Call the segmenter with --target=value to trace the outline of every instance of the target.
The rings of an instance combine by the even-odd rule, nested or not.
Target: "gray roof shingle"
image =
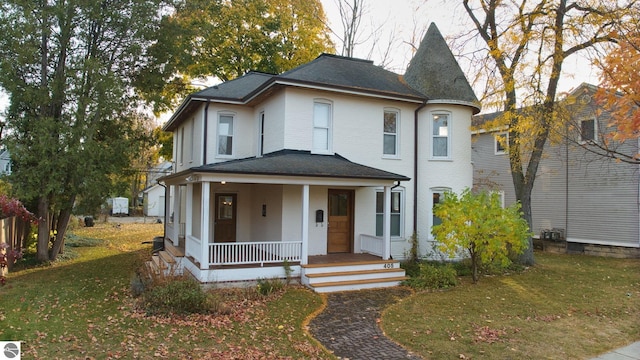
[[[405,81],[412,87],[422,93],[430,100],[453,100],[475,105],[476,113],[480,110],[477,98],[460,67],[436,25],[432,23],[410,63],[404,76]]]
[[[410,180],[408,177],[352,162],[338,155],[323,155],[313,154],[308,151],[290,150],[283,150],[268,154],[261,157],[253,157],[210,164],[190,169],[195,172],[237,174],[295,176],[316,177],[349,178],[382,180],[405,181]]]

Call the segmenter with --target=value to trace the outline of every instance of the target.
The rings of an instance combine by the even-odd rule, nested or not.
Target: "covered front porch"
[[[376,178],[357,176],[360,165],[350,163],[351,177],[325,176],[311,176],[307,174],[281,174],[259,175],[245,171],[223,172],[220,168],[229,163],[214,164],[164,178],[168,194],[165,240],[171,246],[183,249],[184,259],[180,259],[180,268],[188,272],[202,283],[249,281],[264,278],[298,277],[308,286],[314,280],[307,274],[330,272],[326,263],[340,264],[374,262],[368,266],[375,270],[400,268],[398,264],[386,261],[390,260],[390,206],[385,205],[382,219],[377,219],[375,210],[376,192],[383,192],[385,204],[389,204],[392,187],[405,177],[370,168],[380,177],[384,173],[388,178]],[[376,236],[376,226],[382,226],[382,236]],[[240,163],[235,168],[246,168],[246,164]],[[339,157],[340,163],[349,162]],[[324,156],[333,160],[334,166],[336,158]],[[362,274],[369,270],[359,269]]]

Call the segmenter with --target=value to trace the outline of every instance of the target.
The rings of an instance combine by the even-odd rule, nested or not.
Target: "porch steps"
[[[168,242],[165,242],[165,250],[158,251],[153,255],[151,261],[147,263],[155,273],[163,273],[166,275],[177,275],[182,274],[183,267],[182,265],[182,261],[184,257],[184,251],[180,248],[176,247]]]
[[[357,290],[365,289],[397,286],[406,278],[404,269],[401,269],[397,261],[390,260],[384,261],[375,261],[335,263],[303,265],[301,279],[304,284],[313,290],[320,293]]]

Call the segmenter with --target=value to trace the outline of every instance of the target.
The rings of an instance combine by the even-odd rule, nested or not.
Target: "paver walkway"
[[[334,293],[327,294],[327,305],[323,312],[310,322],[309,329],[312,335],[327,348],[340,358],[353,360],[366,359],[421,359],[416,355],[410,353],[386,337],[378,325],[381,312],[384,308],[411,294],[411,290],[396,287],[392,288]]]

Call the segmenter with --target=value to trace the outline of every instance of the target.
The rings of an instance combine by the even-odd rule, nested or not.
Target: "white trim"
[[[399,227],[400,231],[399,235],[390,235],[392,241],[404,240],[405,236],[405,230],[406,208],[406,189],[403,187],[397,187],[393,189],[392,188],[391,193],[396,193],[400,194],[400,209],[399,216],[400,214]],[[384,193],[384,188],[380,187],[375,189],[375,193],[376,199],[375,204],[377,207],[377,193]],[[375,214],[376,218],[375,224],[377,229],[377,216],[381,213],[378,213],[376,208]],[[377,236],[377,231],[373,233]],[[385,210],[383,207],[383,216]],[[394,214],[391,211],[390,214]],[[389,205],[389,209],[391,208]],[[384,229],[383,232],[384,235]]]
[[[300,264],[304,265],[308,264],[308,257],[309,235],[309,216],[310,194],[310,188],[308,184],[304,184],[302,188],[302,219],[301,234],[302,244]]]
[[[178,177],[168,178],[164,180],[166,184],[182,184],[186,183],[186,178],[190,176],[196,178],[200,181],[219,182],[224,181],[228,183],[249,183],[272,184],[301,185],[339,186],[374,187],[378,187],[395,184],[395,180],[356,178],[344,178],[294,176],[272,175],[236,174],[211,173],[189,173]]]
[[[481,111],[481,107],[475,103],[461,100],[451,99],[432,99],[434,100],[429,100],[425,103],[429,105],[434,104],[456,105],[459,105],[471,107],[477,109],[479,113]]]
[[[314,98],[313,101],[312,131],[311,148],[311,154],[332,154],[333,145],[332,141],[333,137],[333,117],[334,105],[332,100],[321,98]],[[326,128],[324,127],[316,126],[316,105],[325,105],[329,107],[328,111],[329,110]],[[315,139],[315,135],[316,129],[326,129],[327,132],[327,140],[326,149],[320,149],[316,148]]]
[[[431,198],[431,205],[428,209],[428,240],[433,241],[437,241],[433,235],[432,232],[432,227],[434,226],[434,222],[433,220],[434,216],[433,209],[434,205],[433,200],[433,195],[434,193],[438,193],[443,194],[443,193],[452,191],[452,188],[439,186],[440,187],[432,187],[428,190],[430,190]]]
[[[596,117],[586,117],[578,120],[579,125],[578,132],[578,142],[581,144],[585,144],[591,142],[598,143],[598,138],[599,134],[598,129],[598,121]],[[582,124],[586,121],[593,121],[593,139],[588,139],[586,140],[582,139]]]
[[[312,89],[316,90],[329,91],[334,93],[338,93],[356,95],[375,98],[401,101],[419,104],[425,102],[421,99],[412,99],[403,97],[387,95],[377,94],[373,94],[369,92],[349,90],[336,88],[327,86],[304,84],[283,80],[276,80],[273,84],[266,88],[261,91],[261,93],[264,92],[268,88],[276,84],[285,85],[302,88]],[[247,103],[249,102],[254,98],[260,95],[259,93],[251,97],[252,98],[247,99]]]

